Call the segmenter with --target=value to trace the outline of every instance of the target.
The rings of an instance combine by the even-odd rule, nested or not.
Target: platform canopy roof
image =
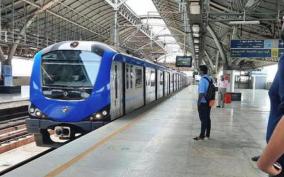
[[[0,0],[1,7],[0,14],[1,47],[4,54],[30,56],[36,51],[49,45],[61,41],[72,40],[87,40],[100,41],[114,46],[115,31],[114,18],[115,14],[114,5],[114,1],[108,0],[20,0]],[[154,59],[164,53],[164,47],[162,42],[158,41],[151,36],[151,32],[147,26],[142,25],[140,18],[125,4],[121,4],[118,10],[119,40],[119,49],[137,56]]]
[[[231,39],[247,39],[251,40],[256,39],[279,39],[279,35],[281,27],[281,20],[284,13],[284,0],[203,0],[153,0],[154,3],[162,17],[179,43],[183,43],[184,39],[180,34],[184,33],[187,37],[187,41],[186,45],[188,50],[192,53],[196,61],[196,65],[203,63],[207,64],[212,70],[217,72],[221,67],[219,66],[225,66],[225,68],[245,70],[252,69],[271,64],[277,62],[277,60],[251,60],[239,58],[237,59],[231,59],[230,54],[230,43]],[[195,31],[199,31],[199,38],[194,35]],[[245,22],[234,22],[236,21],[247,21]],[[197,44],[198,49],[194,49]]]
[[[151,0],[156,8],[158,13],[154,14],[149,13],[144,15],[137,15],[125,2],[128,0],[0,0],[0,29],[1,33],[0,48],[0,60],[11,59],[13,55],[31,56],[38,50],[56,42],[70,40],[91,40],[104,42],[111,45],[115,45],[115,34],[118,34],[119,38],[117,45],[119,49],[137,56],[154,60],[164,55],[169,55],[165,49],[166,43],[161,40],[151,32],[151,24],[145,23],[145,19],[159,19],[163,20],[171,35],[175,41],[185,53],[192,55],[195,61],[195,66],[204,63],[208,65],[212,71],[218,72],[221,66],[231,69],[250,69],[259,67],[277,62],[276,60],[263,60],[231,59],[230,54],[230,39],[278,39],[281,26],[281,20],[284,13],[284,0],[278,0],[193,0]],[[115,32],[115,10],[118,10],[118,33]],[[231,23],[235,21],[254,21],[254,24],[247,23],[235,24]],[[117,9],[116,4],[122,5]]]

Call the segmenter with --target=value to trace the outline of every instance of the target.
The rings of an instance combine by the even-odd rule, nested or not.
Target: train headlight
[[[35,108],[31,107],[29,110],[30,113],[34,113],[35,112]]]
[[[110,107],[108,106],[109,107],[105,107],[99,111],[94,113],[91,115],[90,116],[88,119],[88,120],[93,121],[110,121]]]
[[[34,118],[36,118],[47,119],[48,117],[39,109],[34,105],[32,103],[29,107],[28,111],[30,116]]]
[[[95,119],[94,115],[93,117],[92,115],[89,119],[92,121],[96,120]]]
[[[105,110],[103,112],[102,110],[102,115],[105,116],[109,113]]]
[[[99,120],[103,118],[102,114],[100,113],[96,113],[95,116],[96,119]]]
[[[41,111],[40,110],[36,110],[35,113],[35,114],[37,117],[41,117],[42,115]]]

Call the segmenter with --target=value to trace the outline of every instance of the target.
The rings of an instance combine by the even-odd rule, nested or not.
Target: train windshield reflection
[[[48,86],[53,87],[57,86],[58,87],[84,87],[88,88],[93,87],[96,80],[100,65],[102,57],[94,53],[90,52],[82,51],[65,50],[61,51],[55,51],[45,54],[42,58],[41,72],[42,76],[42,85],[47,88]]]

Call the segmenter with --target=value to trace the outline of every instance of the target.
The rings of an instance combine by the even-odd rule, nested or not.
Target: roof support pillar
[[[119,41],[119,29],[118,18],[119,8],[128,0],[122,0],[119,2],[118,0],[114,0],[114,2],[113,2],[110,0],[105,0],[108,4],[112,6],[114,10],[114,22],[113,26],[114,24],[113,37],[113,43],[116,49],[119,49],[120,44]]]
[[[5,60],[4,52],[3,51],[1,47],[0,48],[0,60],[1,62]]]
[[[226,69],[228,67],[228,63],[227,58],[224,51],[219,39],[218,38],[216,34],[213,30],[209,24],[207,27],[208,32],[210,33],[214,40],[215,44],[217,47],[220,53],[221,57],[223,61],[223,65]]]
[[[219,59],[220,53],[221,52],[217,51],[215,61],[215,65],[216,75],[218,73],[219,67]]]
[[[209,66],[211,70],[211,71],[215,72],[214,67],[214,65],[207,51],[205,50],[204,49],[204,53],[207,59]]]

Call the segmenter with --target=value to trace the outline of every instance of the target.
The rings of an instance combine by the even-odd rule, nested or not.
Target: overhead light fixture
[[[199,43],[199,39],[194,39],[194,43],[197,44]]]
[[[200,34],[198,33],[193,33],[193,36],[196,37],[200,37]]]
[[[200,6],[199,2],[190,2],[190,14],[200,14]]]
[[[254,4],[255,6],[256,1],[254,0],[248,0],[248,1],[245,6],[247,8],[249,8],[253,6]]]
[[[229,24],[232,25],[240,25],[238,24],[243,25],[256,25],[260,24],[260,21],[256,20],[258,21],[230,21]]]
[[[199,33],[200,29],[200,26],[195,24],[195,25],[192,26],[192,31],[195,33]]]
[[[197,45],[193,46],[196,48],[194,49],[199,49],[199,46]]]

